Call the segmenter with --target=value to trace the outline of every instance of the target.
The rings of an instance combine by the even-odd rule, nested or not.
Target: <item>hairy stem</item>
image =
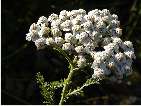
[[[60,52],[58,53],[61,53],[67,60],[69,62],[70,70],[69,74],[66,80],[65,81],[63,89],[61,95],[61,99],[59,105],[62,105],[64,103],[64,99],[68,90],[68,86],[70,82],[73,75],[75,68],[74,70],[73,63],[66,53],[59,47],[58,48],[57,46],[53,48],[58,51]]]
[[[70,96],[75,94],[80,91],[82,91],[82,89],[86,86],[84,85],[78,89],[75,90],[70,93],[67,94],[67,96]]]
[[[65,96],[67,92],[66,91],[68,90],[68,86],[74,72],[73,67],[71,67],[70,72],[67,79],[66,80],[62,91],[61,98],[59,105],[62,105],[64,101]]]

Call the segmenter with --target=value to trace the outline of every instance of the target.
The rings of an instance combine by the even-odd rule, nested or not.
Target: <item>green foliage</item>
[[[93,84],[98,83],[99,83],[99,80],[101,79],[97,78],[91,78],[87,79],[87,80],[81,87],[77,87],[77,88],[72,90],[70,89],[69,88],[70,83],[72,83],[72,77],[76,71],[77,73],[78,71],[78,69],[76,68],[74,68],[73,63],[66,53],[60,48],[58,47],[54,47],[53,49],[58,51],[61,54],[68,60],[70,72],[67,78],[67,80],[66,78],[63,82],[61,79],[61,81],[45,82],[44,79],[43,75],[41,75],[40,71],[39,74],[38,72],[36,76],[37,78],[37,82],[39,85],[40,90],[41,88],[41,93],[43,96],[45,100],[44,103],[47,104],[54,104],[54,100],[53,102],[54,98],[55,90],[58,88],[63,87],[61,95],[61,99],[59,105],[61,105],[68,99],[72,96],[74,95],[76,96],[81,95],[79,96],[84,96],[84,92],[83,91],[84,87],[86,87]],[[80,70],[82,69],[79,69],[79,71]]]
[[[87,80],[81,87],[77,87],[77,89],[71,90],[68,91],[70,92],[66,95],[65,100],[65,102],[68,98],[69,100],[69,97],[73,96],[71,95],[79,96],[77,95],[84,96],[84,91],[83,90],[84,88],[93,84],[99,84],[99,81],[102,79],[96,78],[90,78],[88,79]]]
[[[84,87],[94,84],[99,84],[99,81],[102,79],[98,78],[89,78],[85,83],[83,86],[86,86]]]
[[[68,88],[70,86],[68,86],[71,82],[71,78],[72,78],[74,71],[75,73],[77,69],[78,71],[77,67],[76,70],[73,66],[74,64],[68,56],[62,49],[58,47],[54,47],[53,49],[58,51],[60,53],[68,60],[70,72],[67,79],[65,80],[64,81],[64,82],[61,87],[63,86],[63,90],[62,90],[60,103],[59,103],[60,105],[64,103],[64,101],[65,103],[68,98],[69,100],[69,96],[70,98],[73,94],[74,95],[78,96],[76,95],[84,96],[83,88],[88,86],[92,84],[98,83],[99,81],[99,79],[97,78],[93,78],[87,79],[87,80],[83,85],[82,87],[77,87],[76,89],[72,90]],[[52,89],[50,90],[54,90],[55,89],[54,86],[58,85],[56,86],[60,86],[57,84],[59,84],[58,82],[54,82],[53,84],[52,82],[53,87],[51,86],[47,87],[50,88]],[[53,97],[50,97],[51,95],[50,93],[50,96],[49,96],[48,96],[51,100],[49,101],[53,100],[51,98]],[[48,101],[49,99],[47,98],[46,100]],[[63,85],[64,83],[64,87]]]
[[[63,87],[63,80],[59,81],[47,82],[45,82],[43,75],[42,76],[40,72],[38,72],[36,76],[37,83],[39,84],[39,88],[41,89],[41,93],[43,97],[45,100],[43,103],[50,105],[48,104],[54,104],[54,100],[53,102],[54,98],[55,90],[59,88]]]

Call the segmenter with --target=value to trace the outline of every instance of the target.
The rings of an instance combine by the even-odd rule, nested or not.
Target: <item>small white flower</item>
[[[135,60],[135,55],[133,51],[125,51],[124,53],[127,57],[132,59],[133,57]]]
[[[25,35],[28,35],[26,36],[26,40],[31,41],[32,39],[33,42],[39,38],[38,34],[36,30],[32,30],[32,31]]]
[[[79,58],[77,62],[77,66],[80,68],[84,67],[85,65],[86,67],[86,58],[85,60],[84,56],[79,56]]]
[[[112,36],[115,36],[120,37],[122,34],[122,30],[119,28],[114,28],[110,30]]]
[[[120,38],[116,37],[111,37],[113,41],[113,43],[121,44],[122,42],[122,40]]]
[[[115,29],[117,34],[119,35],[117,36],[121,36],[122,34],[122,29],[118,28]]]
[[[36,44],[37,49],[41,49],[45,46],[46,40],[44,38],[40,38],[35,41],[35,46]]]
[[[50,29],[51,28],[47,27],[43,26],[45,27],[41,27],[41,29],[38,33],[40,37],[45,37],[49,36]]]
[[[62,36],[62,32],[57,28],[51,28],[52,35],[55,37],[58,36]]]
[[[84,15],[86,14],[86,11],[84,9],[80,9],[78,10],[79,14]]]
[[[54,14],[52,14],[48,17],[48,21],[51,22],[58,19],[58,15],[53,13]]]
[[[64,10],[63,9],[60,13],[59,18],[60,19],[64,21],[67,20],[68,16],[67,17],[68,11]]]
[[[76,17],[79,13],[79,11],[77,10],[71,10],[73,11],[69,12],[68,16],[69,16],[71,20],[75,18],[76,18]]]
[[[108,59],[111,54],[108,54],[108,52],[104,51],[100,52],[96,52],[94,55],[94,60],[99,63],[103,62],[106,58]]]
[[[75,50],[77,53],[81,53],[84,52],[84,47],[82,46],[77,46],[76,48],[75,46]]]
[[[70,42],[73,36],[71,33],[66,33],[65,36],[65,40],[66,42]]]
[[[46,43],[47,45],[51,45],[55,43],[54,39],[51,37],[50,37],[46,39]]]
[[[88,14],[89,15],[99,15],[100,14],[98,9],[94,9],[96,10],[89,11]]]
[[[94,74],[92,76],[93,78],[97,77],[104,78],[105,76],[104,70],[100,68],[95,68],[94,70]]]
[[[120,22],[116,20],[112,20],[110,24],[112,28],[113,27],[114,28],[119,27],[120,23]]]
[[[107,23],[108,24],[109,24],[111,20],[109,16],[103,16],[102,19],[102,21]]]
[[[95,22],[95,15],[85,15],[84,18],[86,20],[88,20],[92,22]]]
[[[84,20],[83,16],[79,15],[77,16],[75,17],[77,18],[75,18],[71,21],[73,25],[79,25],[85,22],[85,18]]]
[[[72,44],[68,43],[64,43],[62,47],[63,50],[65,50],[69,51],[74,50],[74,46]]]
[[[26,39],[27,41],[31,41],[31,35],[32,37],[31,33],[27,33],[26,35]]]
[[[109,10],[105,9],[104,8],[101,12],[102,16],[106,16],[111,14],[110,13]]]
[[[88,30],[92,28],[93,26],[91,21],[88,21],[86,22],[82,24],[81,25],[82,28],[83,26],[84,30]]]
[[[90,39],[87,33],[85,32],[81,32],[79,36],[77,37],[76,35],[76,38],[80,40],[78,41],[83,44],[85,43],[86,45],[90,40]]]
[[[64,43],[64,39],[60,37],[55,37],[55,43],[58,45],[62,45]]]
[[[69,20],[67,20],[61,24],[61,29],[64,31],[70,31],[72,26],[71,21]]]
[[[45,23],[47,27],[48,23],[48,19],[46,17],[42,16],[41,16],[38,21],[37,24],[38,25],[43,25],[41,24]]]
[[[60,24],[61,24],[61,20],[59,19],[55,20],[54,19],[51,23],[51,27],[54,28],[59,28]]]
[[[124,58],[125,60],[125,57],[123,53],[118,53],[115,55],[115,59],[119,61],[123,60]]]
[[[82,30],[80,25],[76,25],[72,26],[72,29],[73,33],[80,32],[78,31]]]
[[[94,51],[94,50],[97,45],[95,42],[90,42],[84,45],[85,47],[85,51],[89,54]],[[95,43],[95,44],[94,45],[94,43]]]
[[[40,31],[40,27],[34,23],[30,26],[29,32],[32,32],[33,30]]]
[[[113,20],[118,20],[118,16],[115,14],[112,15]]]
[[[64,10],[63,9],[60,13],[60,15],[67,16],[68,11]]]
[[[133,46],[132,42],[128,41],[125,41],[124,44],[129,48],[133,48]]]
[[[114,51],[117,52],[119,51],[119,47],[118,44],[114,43],[109,43],[108,45],[104,46],[105,51],[107,51],[111,52],[109,51],[114,52]]]
[[[66,33],[65,36],[65,41],[71,43],[75,44],[77,41],[75,37],[75,36],[70,33]]]
[[[100,33],[96,31],[93,31],[91,35],[91,38],[94,40],[98,40],[100,38],[98,38]]]
[[[132,42],[128,41],[126,41],[122,43],[121,48],[125,51],[133,51],[134,53],[134,50]]]

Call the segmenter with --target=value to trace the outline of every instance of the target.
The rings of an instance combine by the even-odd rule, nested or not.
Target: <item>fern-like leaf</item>
[[[41,94],[45,100],[43,103],[50,105],[55,103],[54,102],[53,99],[54,101],[54,96],[55,90],[61,87],[63,87],[63,80],[59,81],[47,82],[45,82],[43,75],[42,76],[40,72],[38,72],[36,76],[37,83],[39,84],[39,88],[41,89]]]
[[[84,92],[83,91],[84,87],[91,86],[89,85],[95,84],[99,84],[99,81],[102,79],[96,78],[91,78],[87,79],[87,80],[81,87],[77,87],[77,89],[72,90],[74,91],[70,90],[69,92],[66,96],[65,99],[69,99],[69,97],[73,95],[77,95],[84,96]]]

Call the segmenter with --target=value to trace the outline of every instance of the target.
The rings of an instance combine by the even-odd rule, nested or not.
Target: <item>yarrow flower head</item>
[[[38,19],[37,23],[33,23],[30,27],[29,32],[26,37],[26,40],[35,42],[36,47],[39,49],[45,46],[46,45],[54,46],[55,45],[61,48],[65,51],[74,56],[75,57],[71,60],[75,60],[76,64],[75,67],[78,68],[82,68],[86,66],[88,66],[93,69],[93,73],[92,77],[107,77],[107,76],[112,79],[122,79],[124,75],[128,75],[131,73],[132,67],[131,68],[132,63],[135,58],[134,50],[132,42],[128,41],[123,41],[119,38],[122,34],[122,30],[120,27],[120,21],[118,21],[118,17],[116,14],[112,14],[106,9],[100,10],[96,9],[88,12],[87,14],[85,10],[82,9],[78,9],[80,10],[74,10],[70,11],[62,10],[59,15],[52,13],[48,18],[43,16]],[[93,61],[88,61],[91,59]]]

